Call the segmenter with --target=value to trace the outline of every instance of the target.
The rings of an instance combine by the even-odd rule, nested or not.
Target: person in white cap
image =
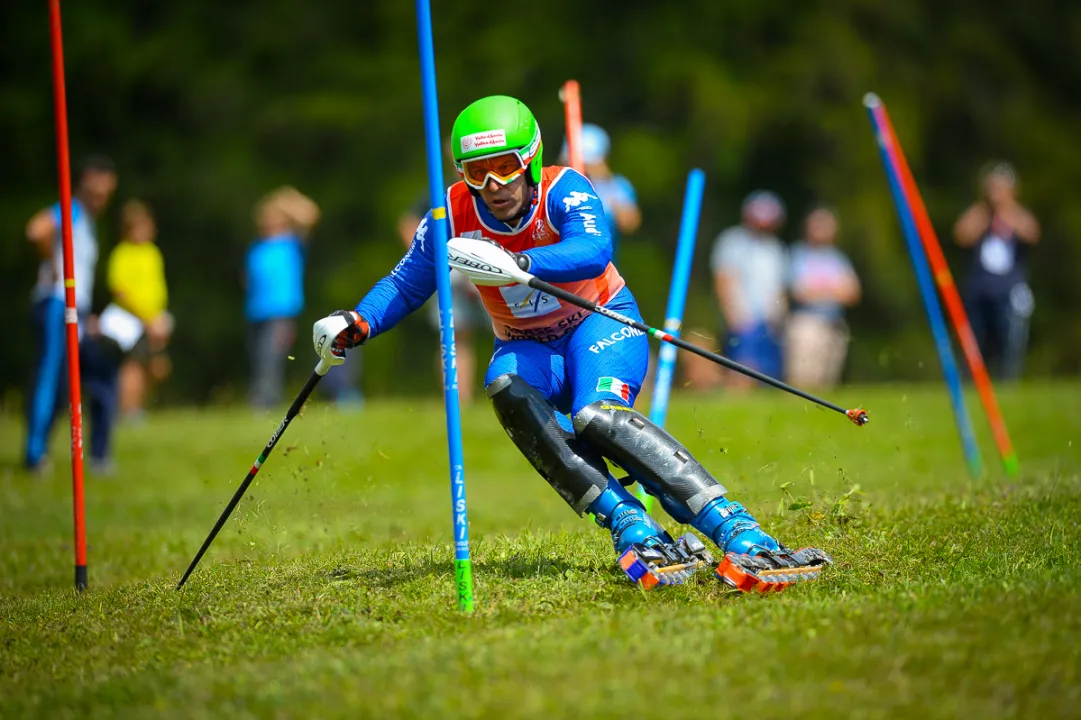
[[[610,138],[606,131],[596,124],[587,123],[582,125],[581,136],[581,145],[585,174],[592,184],[603,205],[613,241],[613,263],[617,258],[622,234],[630,234],[636,232],[641,223],[641,215],[633,185],[625,176],[614,173],[608,165],[607,160],[611,147]],[[565,141],[561,157],[566,158],[568,153]]]
[[[770,376],[779,377],[782,369],[781,347],[778,338],[787,313],[786,294],[787,255],[783,245],[776,235],[785,220],[785,205],[775,193],[759,190],[748,195],[742,204],[742,223],[726,230],[717,237],[711,256],[711,266],[717,300],[722,313],[725,329],[725,354],[737,361]],[[736,389],[749,389],[754,381],[743,375],[729,373],[729,385]]]

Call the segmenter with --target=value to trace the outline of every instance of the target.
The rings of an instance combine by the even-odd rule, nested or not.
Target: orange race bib
[[[558,339],[578,325],[585,317],[586,311],[526,285],[513,284],[499,287],[478,287],[485,308],[491,317],[495,334],[502,340],[527,339],[548,342]],[[472,194],[464,182],[455,183],[447,192],[451,236],[488,239],[515,253],[560,242],[560,233],[550,222],[547,211],[547,192],[569,168],[552,166],[543,169],[537,208],[530,222],[515,231],[499,231],[484,225],[476,205],[481,201]],[[601,305],[606,303],[625,286],[625,282],[611,262],[597,278],[552,284]]]

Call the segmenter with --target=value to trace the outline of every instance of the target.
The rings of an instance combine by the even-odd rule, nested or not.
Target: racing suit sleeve
[[[378,281],[357,305],[354,310],[369,322],[370,330],[369,338],[389,330],[407,315],[420,308],[436,290],[435,270],[432,243],[428,236],[432,221],[430,210],[418,225],[409,249],[393,270],[386,276]]]
[[[602,204],[589,180],[574,170],[568,168],[547,191],[547,212],[551,224],[560,234],[560,241],[554,244],[524,251],[531,259],[530,272],[540,279],[550,282],[568,282],[595,278],[604,272],[612,257],[612,239]]]

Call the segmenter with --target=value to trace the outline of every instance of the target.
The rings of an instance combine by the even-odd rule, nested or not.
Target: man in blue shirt
[[[249,327],[249,345],[252,373],[250,399],[253,406],[259,409],[271,408],[281,402],[288,353],[295,337],[295,319],[304,310],[304,291],[303,282],[306,236],[319,220],[319,208],[314,202],[293,188],[284,187],[269,194],[256,206],[255,215],[260,237],[249,247],[245,260],[245,312]]]
[[[33,295],[32,321],[36,345],[36,359],[32,388],[26,405],[27,429],[24,464],[28,470],[43,472],[47,466],[47,441],[58,410],[62,405],[67,386],[64,370],[66,361],[64,320],[65,301],[60,202],[35,213],[26,226],[26,236],[36,249],[41,259]],[[112,160],[104,156],[91,156],[84,161],[79,173],[71,205],[72,225],[72,246],[77,310],[80,316],[80,329],[91,308],[98,249],[94,220],[104,210],[116,189],[117,175]]]

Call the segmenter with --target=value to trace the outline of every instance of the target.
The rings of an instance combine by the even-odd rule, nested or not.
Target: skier
[[[623,469],[659,501],[672,517],[701,531],[727,555],[717,574],[740,588],[776,589],[795,579],[812,578],[829,557],[815,548],[791,552],[766,533],[743,506],[727,498],[725,488],[673,437],[632,408],[647,369],[648,337],[601,315],[589,313],[521,284],[479,288],[497,338],[484,385],[500,422],[519,450],[577,514],[588,513],[611,534],[622,568],[646,587],[677,582],[712,557],[693,533],[675,541],[607,468],[605,457]],[[534,116],[522,102],[506,96],[490,96],[472,103],[457,117],[452,130],[453,159],[461,180],[448,189],[446,199],[450,236],[488,239],[514,255],[519,266],[540,278],[641,321],[634,297],[611,261],[612,242],[602,206],[589,180],[568,167],[542,167],[542,135]],[[428,235],[431,210],[419,224],[406,256],[351,310],[340,310],[315,324],[335,329],[333,345],[340,354],[390,329],[405,316],[421,307],[435,290],[436,261]]]

